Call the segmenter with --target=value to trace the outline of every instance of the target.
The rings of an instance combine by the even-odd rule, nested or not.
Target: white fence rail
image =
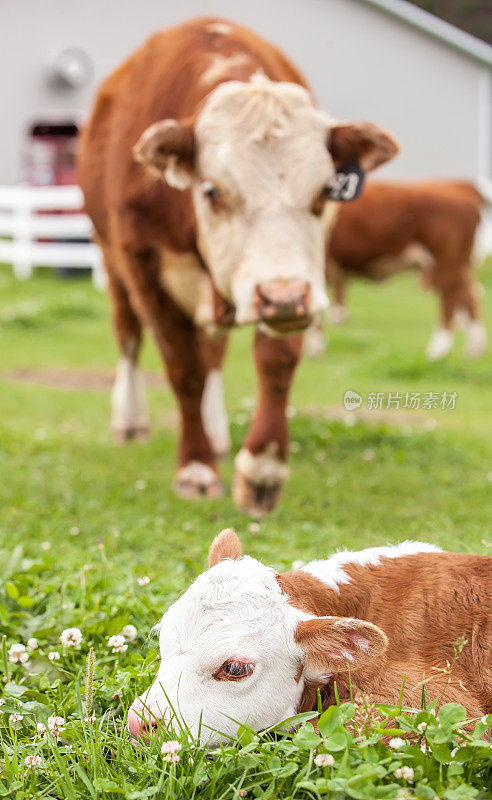
[[[81,212],[83,197],[79,186],[66,186],[35,187],[27,186],[0,186],[0,238],[0,263],[12,264],[14,274],[18,279],[25,280],[31,276],[34,268],[39,266],[58,267],[73,269],[88,268],[92,270],[93,282],[99,288],[105,287],[105,274],[103,269],[101,252],[97,245],[90,241],[93,229],[89,218]]]

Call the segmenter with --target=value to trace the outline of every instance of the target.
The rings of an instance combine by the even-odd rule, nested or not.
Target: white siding
[[[249,25],[284,48],[310,79],[322,105],[336,116],[374,119],[388,126],[400,139],[404,153],[385,171],[394,175],[440,175],[475,176],[479,170],[479,154],[487,145],[479,141],[479,129],[484,123],[479,99],[484,97],[483,80],[484,67],[459,52],[357,0],[137,0],[2,0],[0,7],[0,27],[5,33],[0,50],[0,68],[3,79],[2,99],[4,112],[0,132],[0,183],[14,182],[18,177],[20,135],[28,121],[51,110],[83,115],[90,106],[95,86],[76,91],[54,92],[43,80],[43,66],[50,55],[67,46],[79,46],[88,52],[96,64],[96,83],[147,36],[155,30],[199,14],[215,14],[231,18]]]

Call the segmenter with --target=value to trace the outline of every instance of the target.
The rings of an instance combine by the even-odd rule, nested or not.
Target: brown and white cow
[[[230,528],[215,539],[209,554],[209,567],[164,614],[159,626],[161,661],[154,684],[130,706],[127,723],[132,736],[150,735],[162,724],[165,728],[176,711],[175,727],[182,719],[196,737],[200,729],[203,742],[217,743],[223,736],[235,736],[238,723],[248,723],[258,730],[273,726],[301,711],[316,710],[318,687],[326,706],[335,702],[335,681],[340,699],[349,699],[351,688],[377,701],[396,704],[404,682],[403,703],[420,709],[422,682],[426,681],[426,701],[461,702],[473,718],[492,712],[492,557],[444,552],[432,545],[412,542],[354,552],[339,552],[325,560],[311,562],[297,571],[279,573],[251,557],[243,556],[238,536]],[[454,644],[466,642],[455,662]]]
[[[486,346],[486,331],[481,318],[480,287],[476,277],[476,269],[484,259],[476,240],[485,199],[473,184],[466,182],[434,181],[411,183],[392,183],[372,182],[367,184],[361,196],[352,203],[339,207],[334,227],[329,226],[326,245],[327,258],[326,271],[328,284],[332,287],[334,303],[330,312],[333,323],[339,324],[346,320],[346,290],[348,279],[359,277],[379,281],[408,270],[419,270],[425,286],[433,289],[439,297],[441,306],[441,320],[428,345],[427,355],[430,360],[440,359],[449,353],[453,344],[453,328],[456,321],[463,323],[467,335],[466,352],[469,357],[481,356]],[[319,325],[314,325],[306,335],[306,353],[319,355],[324,349],[324,338]]]
[[[235,463],[234,494],[238,506],[257,517],[274,508],[287,473],[288,437],[285,413],[287,395],[301,350],[302,331],[327,304],[324,270],[324,210],[336,170],[351,162],[368,171],[392,157],[398,149],[390,135],[371,123],[336,123],[317,109],[303,77],[280,51],[248,30],[220,19],[199,19],[154,35],[104,82],[82,138],[78,175],[104,256],[113,303],[114,325],[121,353],[113,395],[112,426],[119,440],[148,433],[144,392],[137,365],[143,326],[151,328],[181,409],[181,431],[175,489],[183,497],[218,496],[223,490],[214,452],[228,446],[223,414],[216,413],[218,373],[206,396],[208,437],[200,411],[208,367],[199,330],[217,329],[232,324],[257,323],[253,354],[259,378],[259,401],[254,421]],[[212,361],[220,362],[225,343],[216,346]]]

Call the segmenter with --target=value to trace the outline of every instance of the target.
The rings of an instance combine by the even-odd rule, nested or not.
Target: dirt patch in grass
[[[18,369],[0,373],[1,378],[13,381],[57,388],[65,390],[107,390],[112,387],[115,375],[114,370],[94,370],[59,368],[51,368],[29,369]],[[145,371],[144,378],[146,387],[162,387],[165,383],[164,377],[158,372]]]

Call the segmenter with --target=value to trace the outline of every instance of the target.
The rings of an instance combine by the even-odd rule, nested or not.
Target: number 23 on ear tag
[[[357,198],[360,194],[362,190],[364,181],[364,172],[357,162],[352,164],[347,164],[337,169],[330,182],[329,199],[337,201],[351,201]]]

